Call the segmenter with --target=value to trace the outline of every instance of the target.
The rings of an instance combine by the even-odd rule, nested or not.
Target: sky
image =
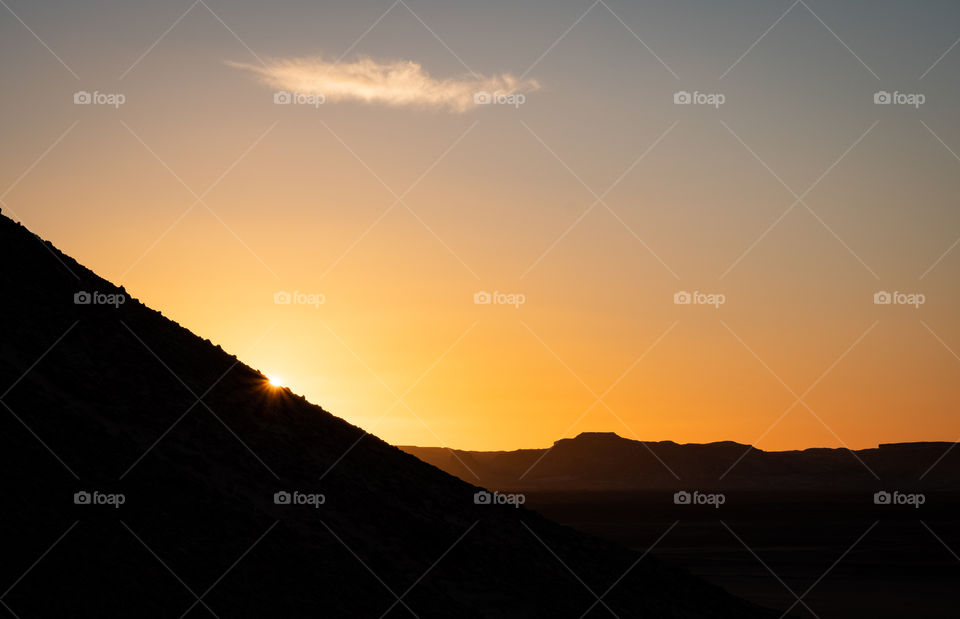
[[[0,7],[0,127],[0,208],[102,276],[310,400],[391,443],[492,450],[540,447],[584,431],[612,431],[628,438],[685,442],[731,440],[777,450],[821,446],[863,448],[886,442],[959,439],[960,191],[960,7],[952,2],[699,1],[357,2],[42,2],[3,0]]]

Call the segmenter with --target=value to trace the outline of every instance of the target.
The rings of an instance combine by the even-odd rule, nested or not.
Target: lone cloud
[[[411,61],[378,62],[366,57],[345,64],[314,57],[307,58],[273,59],[262,65],[228,62],[231,66],[254,72],[262,82],[274,88],[306,95],[321,95],[329,102],[352,100],[401,107],[444,109],[457,113],[463,113],[474,107],[477,93],[494,93],[510,95],[537,90],[540,85],[534,80],[526,80],[507,74],[488,77],[474,74],[459,78],[435,79],[418,63]]]

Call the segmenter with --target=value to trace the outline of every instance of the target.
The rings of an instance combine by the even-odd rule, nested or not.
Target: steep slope
[[[527,449],[508,452],[476,452],[427,447],[401,447],[406,451],[456,476],[498,489],[529,490],[643,490],[680,488],[797,491],[876,491],[879,483],[889,486],[927,490],[954,490],[960,483],[960,450],[945,442],[885,444],[873,449],[856,450],[815,448],[801,451],[769,452],[729,441],[704,444],[679,444],[669,441],[645,443],[620,437],[612,433],[584,433],[574,438],[558,440],[551,449]]]
[[[617,615],[621,617],[773,617],[677,569],[560,526],[522,508],[474,504],[475,488],[385,443],[287,391],[271,389],[259,372],[148,308],[5,217],[0,217],[0,289],[3,295],[0,335],[0,461],[3,465],[3,606],[16,617],[82,616],[367,617],[416,615],[422,617],[548,617]],[[322,494],[326,502],[318,506],[274,503],[276,492]]]

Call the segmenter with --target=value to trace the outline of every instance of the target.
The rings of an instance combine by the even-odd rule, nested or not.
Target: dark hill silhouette
[[[575,438],[558,440],[550,449],[525,449],[507,452],[482,452],[406,446],[400,448],[449,473],[493,488],[521,490],[605,491],[691,488],[731,490],[774,490],[827,491],[866,490],[881,485],[929,490],[955,490],[960,484],[960,449],[952,449],[953,443],[939,442],[884,444],[872,449],[855,450],[816,448],[799,451],[768,452],[730,441],[704,444],[678,444],[672,441],[642,442],[623,438],[613,433],[583,433]]]
[[[778,617],[659,561],[561,526],[523,508],[473,504],[475,488],[383,442],[284,389],[271,390],[262,374],[130,297],[118,306],[104,304],[127,291],[110,284],[6,217],[0,217],[0,289],[3,295],[0,328],[0,449],[3,466],[3,558],[0,574],[1,605],[15,617],[89,616],[354,617],[577,617],[593,606],[590,616],[609,616],[606,605],[621,617]],[[274,504],[274,494],[282,491],[324,494],[322,506]],[[73,504],[78,491],[123,496],[123,506]],[[99,293],[90,304],[74,303],[77,292]],[[600,595],[614,585],[599,604],[588,588]]]

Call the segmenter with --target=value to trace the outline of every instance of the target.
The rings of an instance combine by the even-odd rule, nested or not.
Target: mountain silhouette
[[[444,448],[403,446],[404,450],[458,477],[499,489],[532,490],[635,490],[676,489],[680,486],[722,490],[866,491],[879,483],[922,490],[953,490],[960,486],[960,450],[952,450],[954,443],[936,442],[882,444],[876,448],[858,450],[815,448],[798,451],[768,452],[746,445],[728,441],[703,444],[678,444],[672,441],[644,442],[623,438],[614,433],[586,432],[574,438],[557,440],[551,448],[495,452],[452,450]]]
[[[0,452],[4,468],[2,606],[15,617],[63,616],[380,617],[558,617],[601,616],[674,618],[779,616],[738,599],[678,568],[559,525],[521,506],[475,503],[476,488],[386,443],[285,389],[270,387],[264,375],[134,299],[10,219],[0,216],[0,286],[3,296],[0,336]]]

